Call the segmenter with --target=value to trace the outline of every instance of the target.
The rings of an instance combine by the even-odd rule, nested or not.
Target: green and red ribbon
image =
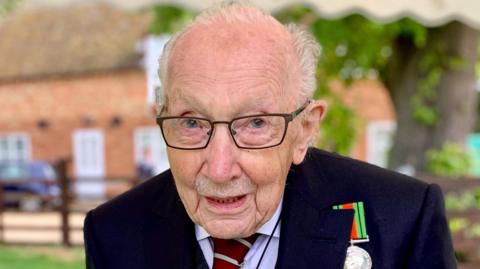
[[[353,209],[355,213],[354,214],[353,225],[352,223],[351,237],[350,235],[351,240],[361,240],[368,239],[368,236],[366,227],[364,210],[364,206],[363,202],[352,202],[354,203],[349,203],[338,205],[334,205],[333,208],[334,210]]]

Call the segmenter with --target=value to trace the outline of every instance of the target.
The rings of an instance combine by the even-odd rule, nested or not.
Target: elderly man
[[[456,266],[439,188],[367,164],[308,147],[315,138],[319,123],[325,111],[325,102],[310,100],[315,87],[315,70],[319,47],[310,34],[292,26],[285,27],[270,16],[250,6],[233,2],[217,6],[199,15],[194,22],[172,38],[165,48],[159,73],[163,84],[159,97],[161,110],[157,119],[167,146],[171,169],[90,212],[85,221],[87,268],[104,269],[168,268],[375,268],[452,268]]]

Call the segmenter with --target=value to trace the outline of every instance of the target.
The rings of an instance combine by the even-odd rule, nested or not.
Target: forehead
[[[196,26],[179,38],[174,48],[169,63],[169,72],[167,92],[170,102],[188,96],[210,105],[220,102],[239,104],[253,98],[257,100],[261,99],[267,102],[275,101],[289,95],[289,79],[292,74],[288,72],[292,57],[290,36],[280,24],[264,23],[253,24],[241,23],[223,23]]]

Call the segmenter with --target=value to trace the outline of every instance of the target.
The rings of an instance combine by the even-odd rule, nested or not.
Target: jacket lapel
[[[348,246],[354,213],[353,210],[333,210],[332,206],[343,202],[341,197],[333,196],[340,191],[335,189],[335,184],[328,181],[319,171],[318,167],[314,170],[304,166],[292,167],[285,191],[282,215],[280,242],[277,265],[278,269],[287,268],[323,268],[342,269],[345,259]]]

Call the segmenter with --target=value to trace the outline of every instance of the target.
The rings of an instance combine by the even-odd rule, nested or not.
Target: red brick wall
[[[135,127],[142,126],[150,126],[155,124],[151,111],[146,104],[146,84],[144,72],[140,70],[128,70],[109,73],[76,77],[5,83],[0,84],[0,133],[11,132],[24,132],[29,133],[31,139],[32,153],[32,159],[53,161],[63,157],[72,157],[73,150],[72,137],[74,130],[81,128],[98,128],[104,131],[105,158],[105,170],[107,176],[127,176],[135,174],[133,148],[133,135]],[[43,129],[39,128],[37,123],[42,120],[48,121],[48,128]],[[112,117],[119,117],[122,122],[116,126],[112,125]],[[86,124],[84,118],[88,118],[92,120],[90,124]]]

